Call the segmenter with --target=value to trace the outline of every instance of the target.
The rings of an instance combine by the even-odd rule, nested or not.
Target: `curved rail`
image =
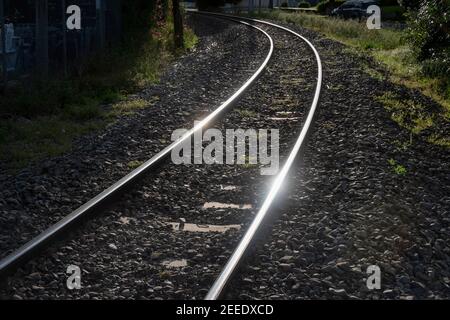
[[[274,201],[295,159],[305,142],[307,134],[311,126],[318,103],[322,84],[322,66],[320,57],[317,50],[309,40],[294,31],[279,25],[261,20],[213,13],[196,12],[200,14],[210,14],[216,16],[227,18],[236,18],[267,25],[280,29],[292,34],[306,42],[313,52],[316,58],[318,71],[316,88],[311,106],[299,136],[294,146],[280,172],[276,177],[264,202],[248,229],[212,286],[205,298],[207,300],[217,300],[221,295],[247,250],[253,238]]]
[[[138,180],[142,175],[158,165],[162,160],[169,156],[173,149],[192,137],[194,133],[200,130],[213,122],[224,111],[238,99],[249,87],[257,78],[265,68],[272,55],[274,46],[273,41],[269,34],[260,28],[249,23],[229,17],[227,19],[246,25],[263,33],[269,41],[270,47],[266,57],[263,62],[255,72],[237,91],[210,114],[196,125],[180,138],[172,143],[143,164],[105,190],[53,225],[12,253],[0,261],[0,276],[4,275],[11,271],[38,250],[86,216],[107,203],[113,198],[119,194],[127,187]]]

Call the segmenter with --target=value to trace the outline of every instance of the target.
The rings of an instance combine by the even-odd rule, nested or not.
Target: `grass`
[[[275,11],[266,11],[258,14],[259,17],[276,20],[287,23],[292,23],[298,25],[320,32],[333,39],[359,48],[370,49],[392,49],[396,48],[402,43],[401,34],[397,31],[387,29],[373,30],[367,29],[364,23],[359,23],[353,20],[346,20],[313,14],[298,12],[294,13]]]
[[[248,118],[253,118],[257,116],[257,113],[254,111],[246,109],[235,109],[235,113],[236,111],[241,117]]]
[[[439,112],[432,110],[425,105],[413,100],[406,100],[392,92],[387,92],[376,99],[383,104],[386,109],[390,112],[392,119],[402,127],[410,131],[412,140],[413,135],[425,135],[426,141],[444,147],[450,147],[450,136],[444,136],[439,131],[439,123],[444,123],[449,121],[450,113],[444,109]]]
[[[114,116],[113,117],[117,116],[130,115],[134,113],[134,112],[138,110],[143,109],[151,105],[152,103],[146,100],[140,99],[132,99],[130,100],[125,100],[118,103],[112,105],[111,111],[107,114],[110,116]],[[155,96],[154,100],[158,100],[157,96],[156,98]]]
[[[59,155],[70,150],[75,138],[93,131],[101,129],[121,116],[128,115],[154,104],[158,97],[148,100],[126,98],[128,94],[135,92],[150,84],[157,82],[162,71],[172,60],[185,50],[175,50],[173,43],[173,25],[169,19],[166,23],[154,28],[149,32],[135,32],[128,35],[129,41],[106,52],[100,52],[84,64],[82,70],[75,70],[76,75],[66,79],[55,77],[46,81],[36,79],[8,90],[0,100],[0,159],[3,168],[14,171],[23,167],[36,160]],[[197,38],[191,29],[185,28],[185,48],[190,49],[196,44]]]
[[[445,79],[426,77],[421,72],[421,67],[414,60],[412,56],[412,50],[406,45],[402,45],[397,48],[390,50],[382,50],[371,52],[376,61],[380,62],[390,71],[390,80],[394,83],[406,86],[406,87],[419,90],[423,94],[431,98],[442,106],[448,112],[450,112],[450,87],[447,87]]]
[[[128,162],[127,166],[128,168],[133,170],[137,168],[143,164],[143,161],[142,161],[135,160]]]
[[[350,47],[352,52],[371,56],[383,69],[387,70],[387,79],[394,83],[418,90],[435,101],[442,106],[442,110],[433,115],[426,115],[420,112],[420,107],[409,101],[401,105],[397,97],[387,96],[379,97],[388,109],[392,111],[392,119],[416,134],[434,125],[434,118],[442,117],[443,121],[450,122],[450,81],[446,79],[427,77],[421,71],[421,66],[414,60],[411,48],[406,44],[402,31],[389,29],[368,30],[364,22],[360,23],[354,20],[346,20],[304,13],[295,13],[275,11],[267,11],[258,14],[259,17],[276,20],[287,23],[292,23],[322,33],[327,37],[345,44]],[[427,141],[443,146],[449,146],[449,137],[431,136]],[[375,69],[364,65],[364,71],[378,80],[386,80],[385,76]],[[404,121],[408,119],[412,121]]]
[[[383,104],[387,110],[391,112],[391,118],[401,126],[408,129],[414,134],[418,134],[424,130],[433,126],[434,122],[435,114],[428,115],[425,111],[426,107],[423,105],[412,100],[403,100],[392,92],[388,92],[376,99]]]
[[[9,164],[9,169],[17,169],[26,165],[31,161],[42,158],[59,155],[71,148],[73,141],[76,137],[98,129],[102,127],[106,124],[104,120],[90,120],[82,123],[77,121],[67,120],[57,116],[44,116],[29,120],[23,118],[0,122],[0,132],[1,136],[0,145],[1,159]]]
[[[250,155],[246,155],[242,157],[241,156],[241,160],[245,163],[238,165],[245,169],[253,169],[258,167],[257,160],[256,158],[252,157],[248,156]],[[253,162],[255,163],[250,163]]]
[[[403,166],[397,163],[397,161],[391,158],[391,159],[388,160],[388,162],[390,165],[394,173],[398,175],[405,175],[407,172],[406,168]]]

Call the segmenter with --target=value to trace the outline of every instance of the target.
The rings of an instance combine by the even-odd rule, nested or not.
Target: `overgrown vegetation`
[[[134,160],[129,162],[128,162],[127,166],[128,168],[133,170],[137,168],[143,164],[143,162],[138,160]]]
[[[405,175],[407,172],[406,168],[402,165],[397,163],[397,161],[391,158],[391,159],[388,160],[388,162],[390,165],[394,173],[398,175]]]
[[[70,149],[73,139],[80,135],[103,127],[120,115],[127,115],[138,109],[148,106],[151,102],[140,100],[127,100],[126,95],[157,81],[162,70],[175,56],[182,52],[174,46],[172,15],[164,13],[165,17],[161,17],[161,12],[170,8],[164,6],[165,1],[159,2],[159,7],[154,6],[155,1],[143,2],[143,6],[137,7],[126,1],[124,5],[124,41],[115,48],[110,48],[91,57],[83,66],[82,71],[67,78],[56,77],[46,80],[33,79],[13,87],[6,91],[0,100],[0,159],[8,168],[19,168],[34,160],[60,154]],[[186,28],[184,40],[186,49],[193,47],[198,39],[192,31]]]
[[[446,95],[450,98],[450,82],[449,78],[450,70],[450,1],[446,0],[431,0],[422,2],[419,10],[409,10],[408,15],[407,39],[410,44],[416,59],[421,62],[423,73],[431,77],[437,77],[441,79],[443,87],[447,89]]]
[[[235,109],[235,113],[236,111],[241,117],[248,118],[253,118],[257,116],[257,113],[254,111],[246,109]]]
[[[348,45],[356,52],[372,56],[387,72],[390,81],[394,83],[419,90],[442,106],[442,110],[433,110],[434,114],[425,116],[418,104],[402,101],[398,97],[389,95],[384,96],[379,99],[392,114],[395,121],[415,134],[421,132],[424,128],[436,125],[435,119],[439,119],[438,124],[450,122],[450,92],[448,51],[450,42],[449,33],[443,34],[442,30],[448,30],[448,13],[445,18],[427,21],[416,22],[422,27],[415,28],[410,25],[409,29],[414,28],[414,32],[383,28],[379,30],[368,30],[364,22],[360,23],[354,20],[346,20],[304,13],[291,13],[276,11],[259,13],[261,17],[299,25],[322,33],[328,37]],[[444,146],[449,146],[449,138],[431,134],[426,140]],[[381,75],[375,70],[369,70],[375,77],[381,79]],[[418,59],[418,54],[425,49],[424,59]],[[435,29],[426,28],[428,22],[433,24]],[[430,45],[430,43],[438,41],[439,45]],[[427,66],[430,64],[434,65],[433,69]],[[415,40],[411,40],[415,36],[419,38]],[[423,27],[427,31],[420,31]],[[432,30],[438,30],[437,34]]]
[[[450,122],[450,110],[436,110],[432,107],[423,104],[416,101],[402,99],[396,93],[388,92],[377,98],[391,114],[391,118],[402,127],[410,131],[410,143],[411,145],[414,136],[421,135],[425,137],[425,139],[431,143],[446,147],[450,147],[450,137],[441,131],[440,128],[443,123]]]

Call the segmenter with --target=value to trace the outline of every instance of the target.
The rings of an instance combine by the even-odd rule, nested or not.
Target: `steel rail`
[[[220,16],[228,18],[236,18],[267,25],[280,29],[292,34],[306,42],[314,54],[317,62],[317,83],[313,100],[306,119],[304,123],[299,136],[284,165],[272,184],[269,192],[253,221],[224,267],[207,294],[204,300],[215,300],[220,298],[246,252],[262,222],[263,221],[277,196],[281,187],[299,152],[305,143],[307,135],[313,121],[319,100],[322,83],[322,66],[320,57],[318,52],[311,42],[303,36],[292,30],[279,25],[261,20],[214,13],[205,13],[200,11],[199,14],[210,14],[214,16]]]
[[[1,260],[0,261],[0,276],[6,275],[21,263],[31,256],[48,243],[77,222],[105,204],[135,182],[145,173],[152,169],[164,159],[168,157],[174,148],[180,145],[193,136],[197,132],[219,118],[218,116],[240,98],[240,97],[258,77],[265,68],[272,56],[274,47],[272,39],[269,34],[260,28],[249,23],[230,17],[226,19],[240,23],[255,29],[264,34],[269,41],[270,46],[267,54],[263,62],[250,78],[231,96],[209,115],[195,125],[181,137],[172,143],[143,164],[134,170],[102,192],[56,223],[49,227],[40,234]]]

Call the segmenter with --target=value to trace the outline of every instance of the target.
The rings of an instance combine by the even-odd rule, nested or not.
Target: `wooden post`
[[[39,75],[45,78],[48,76],[49,63],[48,42],[48,0],[36,0],[36,54],[37,68]]]
[[[173,14],[174,24],[174,35],[175,47],[179,48],[183,48],[184,46],[183,24],[182,19],[181,13],[180,11],[179,0],[173,0],[172,3]]]
[[[2,82],[3,86],[6,86],[7,80],[7,71],[6,50],[6,39],[4,11],[4,0],[0,0],[0,22],[1,34],[2,60]]]

